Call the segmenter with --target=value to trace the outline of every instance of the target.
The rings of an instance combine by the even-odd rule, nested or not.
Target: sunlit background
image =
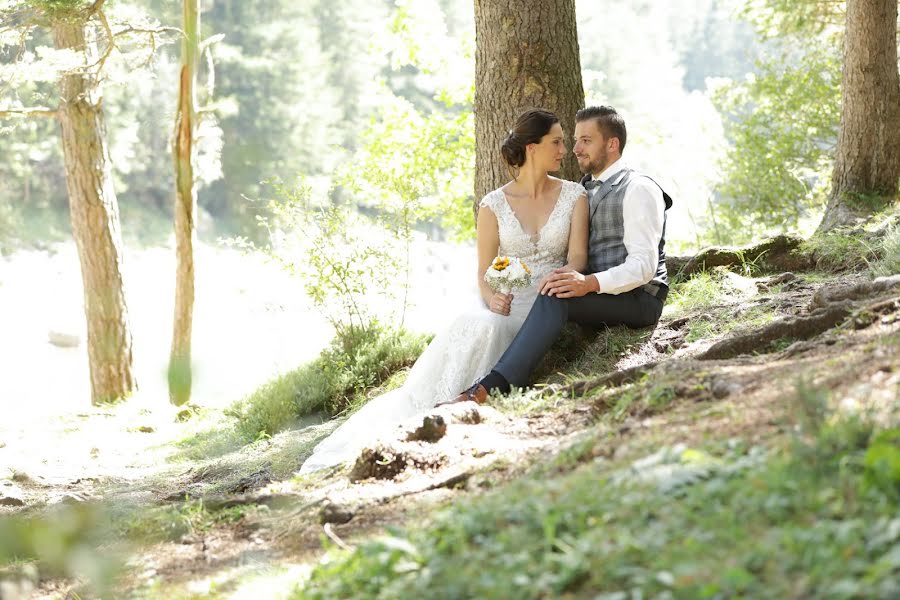
[[[307,201],[317,206],[340,205],[377,218],[399,202],[392,184],[414,174],[417,195],[408,309],[404,312],[370,297],[374,312],[418,331],[432,332],[473,297],[476,276],[471,207],[473,145],[471,105],[474,70],[474,20],[471,0],[315,1],[296,4],[271,0],[249,3],[217,0],[203,6],[203,35],[225,34],[209,47],[213,71],[206,66],[200,80],[213,94],[200,94],[210,107],[200,131],[197,287],[194,332],[194,403],[225,407],[266,380],[313,357],[330,340],[333,328],[306,297],[303,275],[283,269],[284,262],[304,263],[303,236],[286,226],[268,207],[281,201],[272,181],[308,187]],[[614,104],[629,124],[628,163],[656,177],[677,201],[666,226],[670,251],[683,254],[711,242],[740,243],[765,230],[802,227],[816,211],[761,222],[734,200],[726,167],[727,127],[736,117],[721,92],[753,81],[766,54],[791,46],[764,41],[737,0],[630,1],[605,4],[584,0],[577,3],[581,63],[587,104]],[[55,124],[33,120],[0,123],[0,232],[4,241],[0,269],[0,329],[3,337],[0,409],[48,414],[87,406],[90,398],[79,265],[69,233],[65,180]],[[174,293],[174,243],[171,228],[172,177],[169,139],[175,102],[178,44],[163,45],[148,63],[149,51],[136,42],[111,66],[104,104],[126,248],[124,270],[140,395],[163,402]],[[52,77],[26,81],[7,68],[4,72],[23,105],[53,101]],[[174,3],[148,0],[119,8],[131,18],[176,25],[180,16]],[[798,173],[812,199],[819,174]],[[429,144],[440,132],[455,134],[454,145]],[[36,52],[25,57],[36,67],[46,56]],[[73,346],[50,343],[50,338],[79,341]],[[11,62],[10,45],[0,59]]]

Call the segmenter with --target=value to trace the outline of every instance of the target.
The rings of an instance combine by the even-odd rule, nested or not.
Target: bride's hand
[[[489,311],[505,316],[510,315],[510,307],[514,296],[510,294],[503,294],[496,291],[491,298],[489,304]]]

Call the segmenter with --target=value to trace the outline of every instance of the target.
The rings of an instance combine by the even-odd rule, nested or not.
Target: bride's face
[[[557,123],[553,125],[548,133],[542,137],[540,142],[528,145],[529,151],[529,156],[536,168],[550,172],[557,171],[560,169],[562,161],[566,153],[563,130],[560,124]]]

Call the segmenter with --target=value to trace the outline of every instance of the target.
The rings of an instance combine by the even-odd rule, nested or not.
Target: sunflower
[[[508,257],[499,257],[494,259],[492,266],[493,269],[497,271],[502,271],[506,269],[510,265],[510,261]]]

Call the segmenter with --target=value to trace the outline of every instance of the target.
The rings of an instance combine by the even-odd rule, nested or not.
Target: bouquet
[[[527,265],[516,257],[498,256],[493,261],[491,265],[485,273],[484,279],[492,290],[499,293],[508,294],[514,289],[528,286],[531,282],[531,272]]]

